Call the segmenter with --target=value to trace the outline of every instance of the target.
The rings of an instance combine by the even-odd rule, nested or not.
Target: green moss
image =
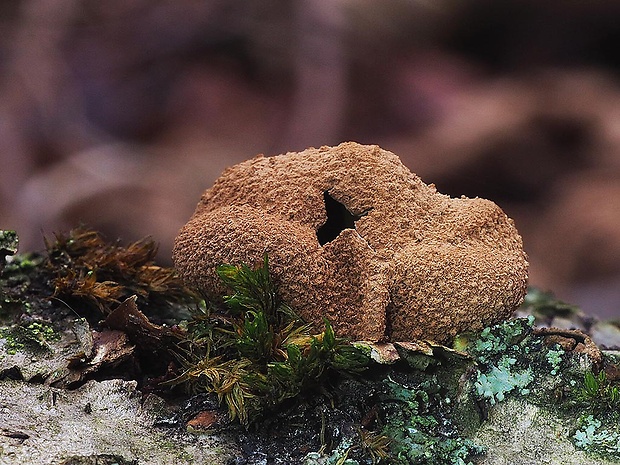
[[[264,412],[305,391],[325,384],[325,380],[335,372],[363,370],[369,361],[361,352],[344,340],[336,337],[329,322],[325,320],[325,330],[319,334],[311,334],[310,327],[297,317],[291,309],[280,300],[269,274],[267,255],[262,264],[254,269],[244,264],[236,266],[222,264],[217,270],[219,276],[233,293],[223,298],[225,305],[222,309],[212,302],[197,309],[187,327],[187,341],[181,347],[183,372],[168,384],[186,384],[192,391],[215,393],[226,406],[232,419],[237,418],[246,425]]]
[[[610,407],[620,406],[620,388],[617,386],[610,383],[607,379],[606,373],[602,371],[597,375],[590,371],[589,371],[584,374],[583,387],[579,393],[582,399],[590,401],[601,401],[605,403]]]
[[[424,464],[429,465],[465,465],[483,450],[462,436],[450,417],[458,394],[458,376],[453,376],[453,369],[463,374],[472,360],[447,348],[435,347],[435,356],[405,351],[396,366],[372,365],[372,350],[366,346],[354,345],[336,337],[327,320],[323,333],[316,335],[281,301],[268,273],[267,256],[258,267],[224,265],[218,268],[218,274],[232,292],[223,298],[224,306],[208,303],[198,308],[192,320],[187,323],[188,339],[182,347],[184,370],[172,383],[183,383],[196,392],[208,392],[217,394],[232,418],[237,418],[246,425],[259,420],[264,412],[274,409],[286,400],[304,393],[323,392],[334,401],[347,390],[337,380],[371,366],[363,382],[367,384],[365,403],[376,410],[377,421],[372,429],[359,427],[358,434],[341,436],[334,448],[306,454],[305,464],[337,465],[364,463],[388,463],[396,465]]]
[[[60,334],[56,333],[50,324],[39,322],[30,322],[3,328],[0,328],[0,338],[4,340],[3,349],[8,355],[13,355],[20,351],[27,350],[50,350],[49,342],[60,340]]]

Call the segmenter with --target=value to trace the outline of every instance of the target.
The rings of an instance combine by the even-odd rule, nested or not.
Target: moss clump
[[[280,300],[269,273],[267,255],[262,264],[253,269],[246,265],[220,265],[216,272],[233,293],[224,297],[224,306],[220,307],[210,301],[197,309],[187,327],[187,339],[182,349],[183,372],[168,384],[185,383],[192,391],[215,393],[226,406],[232,419],[238,418],[245,425],[258,418],[261,413],[305,391],[322,386],[335,371],[362,371],[369,361],[361,352],[342,339],[336,338],[329,322],[325,320],[325,330],[319,334],[311,334],[310,327],[297,317],[291,309]]]
[[[154,265],[157,252],[157,244],[148,237],[124,247],[117,242],[107,243],[98,232],[80,226],[67,234],[57,233],[53,240],[45,239],[47,255],[45,264],[50,275],[55,297],[79,303],[98,310],[105,314],[110,313],[113,306],[133,295],[137,295],[141,308],[157,305],[164,306],[169,302],[188,302],[192,295],[184,286],[173,269]]]
[[[6,354],[12,355],[24,350],[51,350],[48,342],[60,340],[60,334],[57,333],[49,323],[35,321],[11,326],[11,327],[0,328],[0,337],[3,341],[3,349]]]
[[[592,371],[585,371],[581,387],[575,390],[568,402],[572,407],[576,406],[581,413],[576,430],[572,436],[573,443],[578,448],[582,449],[591,454],[616,460],[620,459],[620,412],[618,408],[620,404],[620,387],[617,382],[609,381],[604,370],[595,375]]]
[[[0,266],[0,321],[7,323],[18,321],[25,315],[46,320],[62,319],[61,314],[75,313],[88,318],[91,323],[95,324],[115,309],[119,303],[136,294],[140,309],[158,318],[176,322],[181,314],[187,315],[187,305],[198,301],[198,297],[184,286],[174,269],[157,266],[154,261],[157,250],[157,244],[148,237],[124,247],[117,241],[112,243],[105,241],[99,233],[81,226],[66,234],[57,233],[54,240],[46,239],[46,251],[42,253],[15,254],[4,266]]]
[[[620,405],[620,386],[615,385],[608,381],[606,373],[603,370],[596,375],[593,372],[589,371],[584,374],[584,385],[579,394],[582,399],[590,401],[601,401],[609,407],[612,408],[616,407]]]

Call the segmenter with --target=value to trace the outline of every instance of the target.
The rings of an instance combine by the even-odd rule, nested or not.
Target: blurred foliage
[[[582,313],[578,306],[567,303],[555,297],[553,293],[544,291],[534,287],[529,287],[523,303],[521,307],[533,315],[538,318],[543,317],[552,317],[560,315],[566,317]]]

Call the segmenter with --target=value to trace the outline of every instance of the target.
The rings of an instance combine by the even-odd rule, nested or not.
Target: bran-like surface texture
[[[203,195],[191,219],[181,230],[175,242],[173,256],[176,267],[187,283],[215,296],[224,292],[215,273],[215,266],[224,263],[260,263],[265,252],[269,255],[271,269],[283,297],[303,318],[321,328],[323,316],[328,318],[338,334],[358,340],[384,340],[401,341],[424,339],[445,342],[461,331],[479,329],[509,317],[526,292],[528,265],[520,237],[513,223],[495,203],[484,199],[454,198],[438,193],[433,185],[427,185],[401,163],[396,155],[377,147],[348,142],[335,147],[310,148],[302,152],[269,157],[259,156],[230,168]],[[337,218],[328,218],[325,197],[326,193],[357,218],[353,228],[345,228],[332,240],[321,244],[316,233],[328,221],[337,223]]]

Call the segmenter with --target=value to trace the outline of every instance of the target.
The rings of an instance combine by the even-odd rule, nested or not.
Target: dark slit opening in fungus
[[[346,207],[331,196],[328,191],[324,191],[324,199],[327,217],[326,223],[319,228],[317,232],[317,237],[321,246],[335,239],[343,229],[355,229],[355,221],[359,220],[362,216],[353,215]]]

